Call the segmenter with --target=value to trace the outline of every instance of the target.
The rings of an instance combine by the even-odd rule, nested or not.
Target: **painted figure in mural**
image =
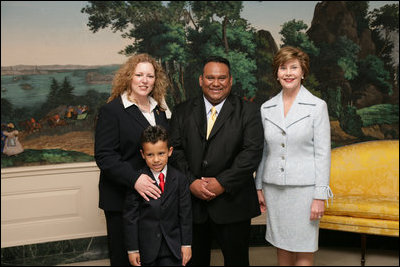
[[[302,84],[309,71],[309,56],[298,48],[287,46],[280,49],[273,59],[273,74],[282,86],[281,92],[261,106],[261,114],[264,131],[264,148],[262,160],[257,171],[256,184],[261,209],[267,212],[266,235],[266,240],[277,248],[278,261],[279,265],[313,265],[313,254],[318,248],[318,241],[319,221],[324,214],[325,200],[333,196],[329,187],[330,167],[330,125],[327,106],[324,101],[312,95]]]
[[[126,191],[135,189],[144,199],[159,198],[161,192],[154,180],[145,174],[141,174],[139,170],[146,164],[140,153],[140,138],[142,131],[150,125],[160,125],[168,128],[166,113],[168,109],[164,99],[168,85],[167,77],[161,66],[151,57],[146,54],[133,55],[119,70],[114,77],[112,91],[108,103],[100,108],[95,131],[95,159],[100,170],[99,193],[99,207],[105,211],[110,259],[111,265],[129,265],[128,256],[124,243],[122,213]]]
[[[36,121],[32,116],[30,119],[23,121],[19,122],[19,126],[23,129],[22,130],[28,134],[30,134],[34,132],[40,131],[42,127],[40,123]]]
[[[23,146],[22,145],[18,139],[19,131],[14,127],[16,126],[12,123],[8,123],[4,129],[4,131],[2,126],[2,143],[3,141],[3,135],[4,137],[4,148],[2,145],[2,153],[9,156],[17,155],[23,152],[24,150]]]
[[[3,153],[3,151],[5,144],[6,135],[3,134],[3,133],[6,129],[7,128],[7,124],[2,122],[1,125],[1,153]]]
[[[142,169],[142,173],[146,173],[156,181],[162,191],[161,198],[147,202],[134,190],[129,190],[126,198],[124,212],[124,226],[126,245],[128,251],[130,263],[135,266],[185,266],[191,257],[192,227],[192,221],[191,198],[188,181],[182,173],[168,164],[168,159],[172,154],[173,148],[169,146],[167,130],[160,126],[149,126],[143,133],[141,140],[142,147],[141,152],[142,156],[145,160],[147,165]]]
[[[202,88],[203,95],[186,101],[176,106],[171,119],[171,144],[174,148],[172,161],[186,176],[189,181],[192,195],[193,217],[193,226],[192,259],[188,264],[202,266],[210,266],[210,259],[211,242],[214,237],[222,249],[225,265],[237,265],[244,266],[249,265],[249,255],[248,251],[251,219],[260,214],[260,210],[253,175],[261,159],[263,142],[261,118],[255,104],[247,102],[231,93],[232,81],[233,77],[230,72],[230,64],[227,59],[219,57],[210,57],[204,63],[203,72],[199,78],[199,83]]]

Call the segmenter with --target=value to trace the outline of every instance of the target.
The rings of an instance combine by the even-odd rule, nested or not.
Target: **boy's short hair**
[[[154,126],[150,126],[145,129],[142,133],[140,142],[143,149],[143,144],[146,143],[150,143],[154,144],[158,142],[158,141],[162,141],[167,142],[167,146],[169,147],[168,136],[167,130],[163,127],[158,125]]]

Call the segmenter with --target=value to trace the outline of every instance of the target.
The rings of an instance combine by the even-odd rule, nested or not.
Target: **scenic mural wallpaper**
[[[104,104],[110,94],[113,75],[129,54],[147,52],[159,60],[169,76],[171,83],[166,100],[171,111],[176,104],[201,93],[198,83],[202,58],[212,54],[227,57],[231,62],[234,81],[233,92],[260,105],[281,90],[272,76],[272,58],[279,48],[285,45],[299,46],[310,55],[311,72],[304,86],[327,102],[331,121],[332,147],[371,140],[399,138],[399,89],[398,82],[399,68],[398,55],[399,5],[397,1],[309,1],[305,2],[277,1],[256,2],[224,1],[109,1],[47,2],[1,1],[1,86],[2,168],[60,163],[94,161],[94,128],[99,107]],[[6,152],[15,141],[21,145],[17,152]]]

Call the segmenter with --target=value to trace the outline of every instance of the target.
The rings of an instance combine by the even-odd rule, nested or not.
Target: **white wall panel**
[[[71,239],[106,235],[104,212],[98,208],[98,188],[99,170],[94,162],[86,163],[63,164],[28,167],[6,168],[1,170],[1,248],[5,247]]]

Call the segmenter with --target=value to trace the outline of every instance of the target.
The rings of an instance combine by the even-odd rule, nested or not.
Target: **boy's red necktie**
[[[159,175],[159,181],[160,181],[159,183],[162,193],[164,192],[164,186],[165,184],[164,179],[164,175],[165,174],[161,173]]]

